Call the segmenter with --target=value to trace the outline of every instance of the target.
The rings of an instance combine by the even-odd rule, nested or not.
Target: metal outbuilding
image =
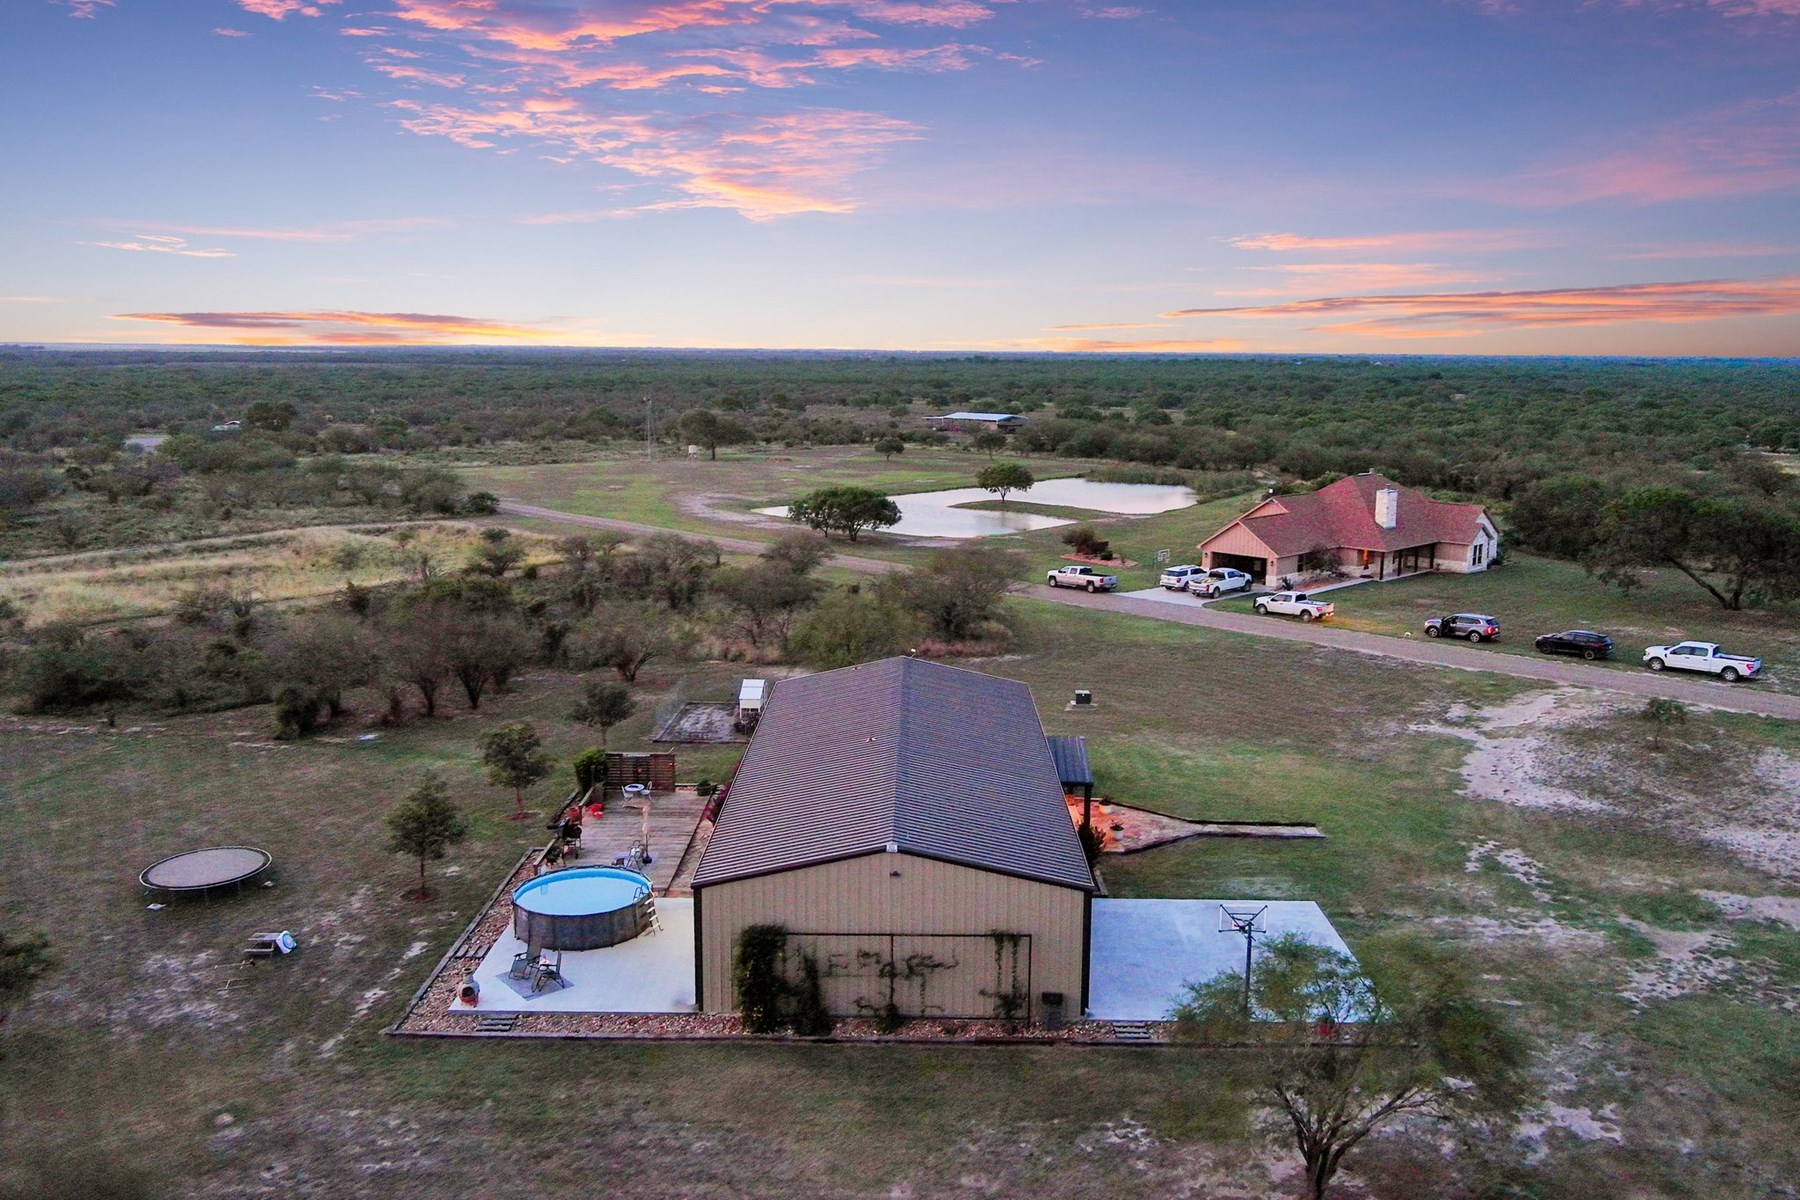
[[[781,925],[787,930],[790,955],[815,959],[827,1007],[839,1015],[866,1015],[891,1004],[906,1015],[1032,1018],[1060,1008],[1077,1015],[1085,1006],[1093,877],[1071,820],[1055,760],[1025,684],[922,660],[897,658],[780,682],[773,687],[695,875],[697,995],[705,1011],[733,1010],[732,964],[739,933],[751,925]]]

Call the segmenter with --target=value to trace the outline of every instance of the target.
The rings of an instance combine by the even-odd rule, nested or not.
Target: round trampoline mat
[[[144,886],[167,891],[188,891],[230,886],[250,879],[271,865],[272,857],[261,849],[243,846],[228,846],[200,849],[181,853],[160,860],[141,872],[140,881]]]

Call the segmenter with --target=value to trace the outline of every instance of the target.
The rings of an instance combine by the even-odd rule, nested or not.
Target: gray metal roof
[[[1093,778],[1087,754],[1084,737],[1050,736],[1047,741],[1062,784],[1093,784]]]
[[[901,851],[1089,891],[1093,883],[1029,689],[1022,683],[906,657],[776,682],[694,877],[695,888],[883,851],[891,843]]]
[[[949,420],[969,420],[987,422],[996,422],[1021,419],[1017,414],[982,412],[959,411],[945,415],[938,419]]]

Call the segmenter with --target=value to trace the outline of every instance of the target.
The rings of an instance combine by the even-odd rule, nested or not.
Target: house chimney
[[[1383,529],[1395,529],[1398,521],[1398,491],[1393,487],[1379,489],[1375,495],[1375,507],[1374,512],[1376,523]]]

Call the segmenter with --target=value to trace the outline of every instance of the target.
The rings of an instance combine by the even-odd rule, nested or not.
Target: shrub
[[[1062,534],[1061,540],[1072,548],[1075,553],[1093,558],[1110,558],[1110,541],[1100,538],[1092,526],[1078,525]]]

